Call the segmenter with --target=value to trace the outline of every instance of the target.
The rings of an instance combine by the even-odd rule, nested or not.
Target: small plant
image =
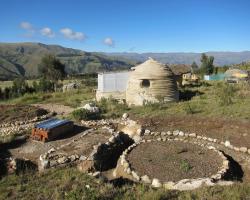
[[[192,169],[192,167],[188,161],[186,160],[182,160],[180,164],[180,169],[186,173]]]

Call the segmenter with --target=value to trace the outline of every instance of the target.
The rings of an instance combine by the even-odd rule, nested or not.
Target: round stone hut
[[[144,105],[148,103],[153,103],[165,101],[179,101],[179,94],[176,81],[175,80],[174,75],[170,68],[166,65],[158,62],[150,57],[147,61],[135,67],[134,70],[130,74],[129,79],[127,84],[126,95],[126,100],[127,104],[132,105]]]

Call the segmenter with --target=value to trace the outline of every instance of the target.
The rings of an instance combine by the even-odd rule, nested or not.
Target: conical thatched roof
[[[150,58],[147,61],[137,66],[134,71],[131,72],[130,77],[128,83],[126,94],[126,100],[128,104],[141,105],[146,102],[155,102],[159,101],[159,98],[165,101],[175,101],[179,99],[179,95],[176,82],[174,78],[174,75],[170,68],[166,65],[158,62]]]

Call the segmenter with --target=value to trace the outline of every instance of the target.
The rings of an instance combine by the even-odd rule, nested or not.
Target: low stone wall
[[[105,143],[100,143],[97,145],[93,146],[93,150],[87,159],[87,160],[82,162],[78,167],[81,171],[89,172],[92,171],[104,171],[116,167],[118,158],[127,147],[134,143],[134,141],[127,135],[120,132],[118,132],[111,136],[107,142]]]
[[[168,189],[185,190],[189,190],[197,188],[203,185],[207,185],[210,186],[215,185],[218,181],[222,179],[229,169],[229,162],[227,158],[223,153],[212,146],[206,146],[202,144],[195,144],[209,149],[212,151],[215,151],[221,158],[223,163],[219,171],[215,174],[210,177],[199,178],[193,179],[185,179],[175,182],[170,181],[162,183],[159,179],[155,178],[151,180],[148,175],[139,176],[137,172],[131,169],[129,162],[127,159],[127,156],[131,150],[142,143],[149,143],[155,141],[161,142],[170,141],[168,142],[175,141],[189,142],[192,144],[190,141],[185,140],[182,138],[173,138],[175,139],[167,138],[160,138],[156,140],[142,140],[139,142],[135,143],[127,148],[122,154],[119,159],[118,168],[120,167],[124,170],[122,171],[128,174],[129,175],[125,177],[132,177],[132,181],[133,180],[137,182],[141,182],[146,184],[150,184],[154,187],[163,187]]]
[[[2,124],[0,124],[0,136],[4,137],[7,136],[18,134],[20,135],[21,134],[30,129],[34,126],[35,123],[40,121],[45,120],[53,116],[53,113],[48,113],[48,114],[36,117],[32,119],[25,121],[20,121],[10,122]]]
[[[38,163],[38,167],[39,171],[42,171],[49,168],[63,167],[67,165],[72,165],[78,162],[78,161],[82,161],[87,159],[86,155],[82,155],[74,154],[70,155],[59,151],[63,148],[70,145],[79,139],[81,139],[92,131],[92,129],[88,129],[78,138],[74,139],[69,142],[65,144],[63,144],[59,147],[55,148],[53,147],[44,154],[42,154],[39,156]]]

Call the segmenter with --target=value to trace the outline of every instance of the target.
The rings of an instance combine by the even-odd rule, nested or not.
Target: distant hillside
[[[198,64],[200,64],[200,61],[201,53],[141,53],[143,54],[135,53],[103,53],[106,55],[118,58],[124,58],[141,62],[146,60],[149,56],[163,63],[176,64],[190,64],[194,61]],[[215,65],[219,66],[236,64],[250,60],[250,51],[246,51],[242,52],[204,52],[208,55],[211,55],[215,57]]]
[[[66,69],[68,73],[87,73],[101,71],[105,71],[121,69],[127,69],[135,64],[135,62],[131,62],[126,59],[120,58],[122,59],[113,58],[102,54],[86,52],[69,48],[65,48],[61,46],[55,45],[47,45],[39,43],[0,43],[0,78],[1,80],[15,77],[19,75],[32,76],[36,76],[38,72],[38,65],[40,62],[42,57],[47,54],[54,54],[66,65]]]

